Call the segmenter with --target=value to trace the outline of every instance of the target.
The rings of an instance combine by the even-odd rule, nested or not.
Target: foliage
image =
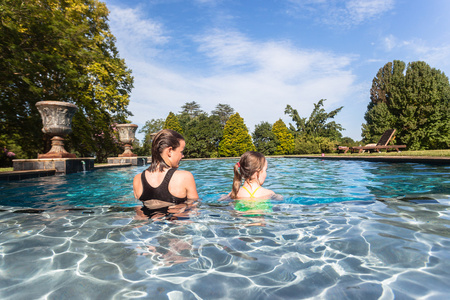
[[[194,101],[190,102],[188,102],[184,104],[181,108],[182,108],[181,114],[185,114],[189,115],[190,118],[194,118],[198,116],[204,112],[200,109],[200,105]]]
[[[185,132],[186,146],[183,154],[188,158],[201,158],[218,157],[218,146],[223,134],[223,130],[218,116],[208,116],[205,112],[196,117],[191,119],[185,128],[186,128]]]
[[[152,135],[153,134],[163,129],[164,124],[164,120],[162,119],[151,119],[150,121],[146,121],[145,125],[139,130],[139,133],[145,133],[144,140],[142,141],[142,145],[139,150],[140,151],[134,152],[140,156],[151,155]]]
[[[108,11],[104,3],[94,0],[31,0],[25,1],[3,0],[0,5],[1,20],[0,39],[0,129],[18,144],[28,157],[36,157],[37,153],[42,153],[44,143],[43,138],[41,118],[35,106],[36,102],[42,100],[57,100],[75,103],[79,109],[73,120],[73,134],[66,139],[66,150],[71,148],[82,156],[86,156],[98,151],[111,153],[118,150],[112,134],[108,132],[112,123],[124,123],[127,116],[132,114],[127,110],[133,79],[123,60],[119,58],[114,36],[110,32],[107,21]],[[96,138],[102,134],[103,138]]]
[[[449,104],[450,94],[450,86],[448,78],[439,70],[432,68],[424,62],[419,61],[409,63],[405,71],[405,63],[398,61],[388,63],[378,71],[377,75],[373,80],[371,92],[371,101],[365,116],[366,124],[363,124],[363,137],[365,142],[375,142],[386,129],[396,129],[396,144],[406,144],[410,150],[425,149],[444,149],[450,147],[450,108]]]
[[[223,134],[223,130],[219,116],[215,115],[207,116],[209,115],[200,109],[200,105],[194,102],[184,104],[181,113],[177,116],[171,112],[162,126],[164,128],[172,129],[182,133],[186,141],[186,146],[184,150],[185,157],[190,158],[201,158],[218,157],[218,146]],[[153,121],[148,121],[142,130],[146,132],[146,136],[153,132],[158,131],[161,120],[151,120]]]
[[[339,140],[339,145],[347,146],[351,147],[353,146],[357,146],[361,144],[359,141],[354,141],[352,138],[348,137],[344,137]]]
[[[229,119],[226,123],[223,133],[223,137],[219,144],[219,156],[232,157],[237,157],[248,151],[256,150],[252,142],[251,137],[246,126],[245,126],[243,118],[240,117],[239,113],[234,113]]]
[[[329,153],[333,152],[336,147],[337,143],[329,138],[325,137],[312,136],[308,135],[304,135],[295,139],[295,148],[294,152],[297,154],[310,154],[325,153]]]
[[[221,104],[219,103],[216,107],[211,113],[213,115],[215,115],[219,117],[220,119],[221,126],[224,127],[227,121],[232,114],[234,114],[234,110],[230,105],[226,104]]]
[[[334,121],[326,122],[330,119],[332,119],[340,112],[343,107],[340,107],[328,113],[322,108],[325,99],[321,99],[317,104],[314,104],[314,108],[309,118],[308,119],[300,117],[297,110],[292,108],[290,105],[286,105],[285,114],[288,114],[292,119],[296,126],[295,128],[291,123],[289,128],[298,136],[307,135],[317,137],[327,137],[333,140],[338,139],[343,135],[339,132],[343,130],[342,126]]]
[[[280,155],[289,154],[293,153],[294,149],[294,136],[291,134],[286,125],[280,118],[279,120],[274,123],[272,129],[273,134],[277,137],[277,143],[276,150],[274,154]]]
[[[184,132],[181,126],[177,117],[174,113],[170,112],[165,121],[164,124],[163,128],[165,129],[169,129],[174,130],[181,134],[185,133]]]
[[[23,158],[24,157],[24,153],[21,148],[21,147],[15,144],[14,140],[9,140],[7,135],[5,134],[0,134],[0,167],[11,167],[12,165],[12,160],[15,159]]]
[[[252,135],[254,144],[257,150],[265,155],[271,155],[275,153],[277,146],[278,140],[276,136],[272,131],[272,125],[267,122],[262,122],[254,127],[255,129]]]

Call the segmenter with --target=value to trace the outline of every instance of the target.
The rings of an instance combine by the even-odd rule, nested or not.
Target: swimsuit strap
[[[242,187],[249,193],[251,198],[255,198],[254,197],[255,192],[262,186],[257,187],[253,192],[252,194],[245,186]]]

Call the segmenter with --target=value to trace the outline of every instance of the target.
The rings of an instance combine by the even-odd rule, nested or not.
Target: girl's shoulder
[[[255,195],[255,197],[262,198],[269,198],[271,197],[276,193],[271,190],[261,187],[257,192]]]
[[[275,193],[271,190],[261,187],[259,187],[257,191],[254,193],[253,198],[266,199],[268,199],[272,197]],[[246,199],[252,198],[247,190],[242,187],[241,186],[237,194],[237,198]]]

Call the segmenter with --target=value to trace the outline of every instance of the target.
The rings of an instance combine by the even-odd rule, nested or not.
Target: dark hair
[[[231,194],[231,198],[235,199],[240,187],[242,179],[246,180],[252,177],[254,173],[261,171],[264,167],[266,161],[265,157],[262,153],[253,151],[246,151],[241,157],[238,163],[234,164],[234,176],[232,189]]]
[[[152,141],[152,151],[151,164],[148,169],[150,172],[154,172],[158,169],[160,172],[169,166],[163,161],[161,154],[166,148],[171,147],[175,149],[180,146],[180,140],[184,140],[184,137],[176,131],[168,129],[163,129],[156,134]]]

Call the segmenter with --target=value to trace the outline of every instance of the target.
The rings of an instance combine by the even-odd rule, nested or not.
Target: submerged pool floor
[[[218,201],[220,195],[228,191],[231,181],[230,167],[234,162],[222,162],[216,165],[185,161],[181,167],[194,172],[202,202],[185,219],[173,221],[153,221],[137,219],[135,209],[138,204],[130,195],[128,180],[144,169],[137,168],[113,172],[82,174],[57,178],[53,183],[47,179],[27,180],[20,193],[22,206],[12,193],[20,187],[8,184],[1,187],[0,226],[0,299],[298,299],[445,299],[450,293],[450,224],[449,169],[416,164],[398,165],[347,162],[342,165],[298,160],[270,159],[266,186],[285,196],[284,201],[273,201],[264,209],[242,211],[244,204],[231,201]],[[109,193],[98,187],[107,185],[111,185]],[[53,184],[49,191],[41,188],[44,184]]]

